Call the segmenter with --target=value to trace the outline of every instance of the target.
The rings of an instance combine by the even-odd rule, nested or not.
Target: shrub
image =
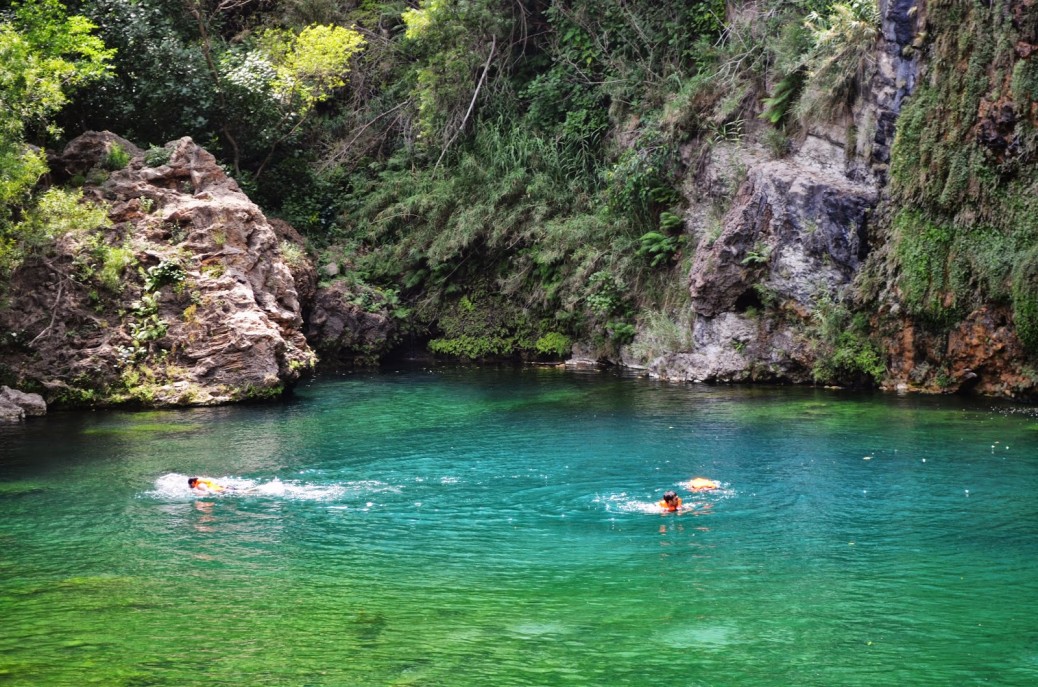
[[[541,354],[562,357],[570,353],[572,346],[572,342],[569,337],[561,333],[552,331],[545,334],[538,338],[534,345],[535,350]]]
[[[110,171],[116,171],[125,168],[129,163],[131,159],[131,155],[117,143],[113,143],[108,150],[105,158],[102,163],[103,168]]]
[[[845,303],[825,295],[817,301],[813,315],[814,319],[810,332],[816,339],[816,360],[811,372],[816,382],[825,383],[877,383],[887,371],[880,349],[868,338],[869,328],[866,316],[862,312],[852,316]]]
[[[156,291],[165,285],[170,284],[179,285],[185,280],[185,273],[183,268],[178,262],[163,260],[158,265],[148,268],[145,275],[145,290],[150,293]]]
[[[170,149],[164,146],[152,146],[144,153],[144,162],[149,167],[158,167],[167,164],[171,158],[172,152]]]

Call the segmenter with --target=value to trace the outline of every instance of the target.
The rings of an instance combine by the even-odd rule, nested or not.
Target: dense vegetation
[[[753,135],[782,156],[801,126],[844,114],[868,81],[879,23],[874,1],[768,0],[745,6],[722,1],[502,0],[66,0],[13,2],[0,22],[0,271],[9,269],[62,222],[38,217],[74,207],[74,196],[44,198],[34,187],[44,167],[39,149],[87,129],[110,129],[147,148],[188,134],[211,150],[264,209],[301,229],[322,266],[334,262],[352,283],[359,305],[390,311],[437,352],[462,356],[559,355],[577,338],[608,352],[638,336],[643,347],[681,345],[690,248],[682,217],[687,197],[680,184],[712,144]],[[984,299],[1012,303],[1023,340],[1038,351],[1038,270],[1033,117],[1026,112],[1038,94],[1035,61],[1013,58],[1014,39],[1035,27],[963,0],[931,3],[933,66],[904,113],[891,170],[897,207],[888,228],[891,248],[885,266],[913,314],[936,327],[948,326]],[[858,317],[854,327],[819,326],[821,380],[840,376],[839,370],[876,377],[883,369]],[[1015,110],[1016,127],[1006,146],[968,136],[993,89]],[[843,304],[832,304],[832,322],[851,322]]]
[[[1011,305],[1018,334],[1031,353],[1038,353],[1038,170],[1038,114],[1038,62],[1018,53],[1018,47],[1038,41],[1038,16],[1026,8],[1019,13],[991,11],[970,2],[943,2],[932,5],[929,20],[935,37],[928,72],[899,119],[898,140],[891,168],[896,208],[891,229],[894,258],[901,271],[900,282],[905,303],[910,312],[934,328],[947,328],[984,303]]]

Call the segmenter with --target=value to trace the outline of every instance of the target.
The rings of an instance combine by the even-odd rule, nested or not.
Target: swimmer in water
[[[682,504],[682,499],[673,491],[668,491],[664,493],[662,500],[658,502],[658,506],[663,509],[664,512],[677,512],[680,508]]]
[[[190,477],[188,480],[188,485],[196,494],[203,495],[220,493],[226,490],[225,487],[210,479],[197,477]]]
[[[718,489],[722,486],[719,481],[700,477],[696,477],[684,484],[690,490],[694,492],[708,491]]]

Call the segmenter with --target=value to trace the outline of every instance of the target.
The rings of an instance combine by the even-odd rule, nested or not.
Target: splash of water
[[[145,492],[144,496],[162,500],[178,500],[204,498],[240,498],[251,497],[274,498],[293,500],[308,500],[331,501],[349,496],[390,491],[400,491],[396,487],[374,480],[362,480],[345,484],[320,484],[292,481],[284,481],[276,477],[267,481],[229,476],[218,477],[214,480],[227,489],[217,494],[199,495],[187,485],[188,475],[177,473],[167,473],[157,478],[151,490]]]

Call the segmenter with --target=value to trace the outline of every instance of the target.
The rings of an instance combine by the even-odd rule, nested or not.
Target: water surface
[[[906,685],[1038,685],[1038,422],[1032,409],[944,398],[867,395],[794,388],[757,389],[657,384],[646,380],[551,370],[448,369],[348,375],[311,382],[286,403],[185,411],[62,413],[0,430],[0,685],[310,685],[331,686],[576,685]],[[212,475],[239,488],[237,493],[201,498],[187,491],[187,475]],[[676,489],[692,508],[679,515],[660,515],[653,506],[666,489]],[[690,495],[679,483],[694,476],[718,478],[724,488],[709,494]]]

